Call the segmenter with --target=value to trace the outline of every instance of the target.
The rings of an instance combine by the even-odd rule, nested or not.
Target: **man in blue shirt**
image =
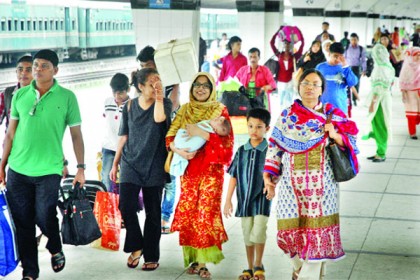
[[[346,51],[344,56],[348,64],[351,68],[353,72],[357,77],[359,81],[355,86],[358,93],[359,91],[360,77],[365,75],[367,66],[366,61],[366,52],[364,48],[358,44],[359,38],[355,32],[350,35],[350,45]],[[356,100],[353,94],[353,101],[356,106]]]
[[[358,80],[357,76],[352,71],[348,65],[344,57],[344,49],[341,43],[333,43],[330,47],[330,54],[328,61],[317,65],[316,69],[320,71],[326,79],[327,83],[325,92],[321,96],[321,103],[329,103],[342,110],[346,115],[348,111],[347,89],[357,84]]]

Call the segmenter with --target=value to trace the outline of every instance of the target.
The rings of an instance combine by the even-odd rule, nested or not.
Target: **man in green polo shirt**
[[[65,262],[59,231],[59,227],[56,210],[60,181],[63,168],[63,154],[62,141],[66,127],[69,126],[76,158],[78,163],[76,175],[73,184],[77,182],[83,185],[85,181],[84,147],[81,129],[81,119],[78,104],[74,93],[60,86],[54,78],[58,71],[58,58],[56,53],[50,50],[41,50],[35,54],[33,64],[33,73],[34,79],[30,85],[21,89],[13,95],[9,127],[4,142],[4,147],[2,159],[0,166],[0,182],[6,182],[5,167],[9,165],[6,188],[11,213],[15,223],[18,248],[23,270],[23,280],[33,280],[39,277],[38,255],[37,244],[35,236],[35,225],[39,226],[43,234],[48,237],[47,248],[51,254],[51,264],[54,271],[59,272],[64,268]]]

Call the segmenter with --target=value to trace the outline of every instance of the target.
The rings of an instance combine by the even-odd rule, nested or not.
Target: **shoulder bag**
[[[330,157],[332,164],[332,168],[335,180],[338,182],[344,182],[349,180],[355,177],[356,175],[353,170],[349,157],[349,153],[347,148],[342,149],[332,138],[329,138],[329,144],[325,147]],[[329,113],[326,124],[331,123],[332,114]]]

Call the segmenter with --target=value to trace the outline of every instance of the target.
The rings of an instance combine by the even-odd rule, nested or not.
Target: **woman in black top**
[[[164,98],[162,85],[157,70],[150,68],[145,68],[133,73],[132,82],[137,91],[141,93],[139,97],[128,101],[124,107],[119,131],[120,139],[110,175],[111,180],[116,181],[118,167],[120,163],[120,197],[119,206],[126,229],[126,235],[124,247],[124,252],[131,253],[128,259],[127,266],[133,268],[138,266],[141,256],[144,255],[143,270],[155,270],[159,265],[160,252],[159,247],[161,232],[160,226],[162,190],[166,181],[167,176],[164,170],[164,165],[167,154],[165,143],[165,136],[171,124],[170,116],[172,105],[171,100]],[[139,190],[142,190],[146,216],[143,235],[141,230],[137,214]]]
[[[297,68],[303,67],[303,71],[310,69],[314,69],[318,64],[323,62],[326,61],[326,60],[321,48],[321,42],[316,40],[312,42],[312,44],[310,50],[305,53],[299,60],[297,63]]]

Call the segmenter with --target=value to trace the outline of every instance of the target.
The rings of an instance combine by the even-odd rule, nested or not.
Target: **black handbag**
[[[273,76],[274,77],[276,77],[278,73],[279,69],[279,62],[276,55],[273,55],[272,57],[265,62],[264,66],[265,66],[269,69]]]
[[[251,105],[250,99],[245,95],[238,91],[225,91],[222,95],[220,102],[224,104],[227,108],[230,117],[231,116],[246,116],[248,111],[252,108]]]
[[[329,143],[326,147],[326,149],[330,157],[332,164],[332,168],[335,180],[335,181],[340,182],[344,182],[349,180],[355,177],[356,175],[352,167],[349,157],[348,149],[346,147],[343,151],[339,146],[334,140],[330,138]],[[332,114],[329,114],[327,120],[326,124],[331,123]]]
[[[254,97],[250,98],[247,90],[243,86],[237,91],[227,91],[223,92],[220,102],[226,106],[228,110],[230,116],[246,116],[250,109],[259,108],[265,108],[264,99],[265,93],[259,88],[255,88],[258,94]]]
[[[71,191],[69,191],[68,197],[58,204],[63,216],[61,231],[63,242],[64,244],[77,245],[86,245],[101,237],[102,235],[97,222],[95,218],[89,201],[86,197],[86,191],[84,188],[80,188],[78,182]],[[64,197],[64,193],[61,187],[60,188],[63,197]]]

